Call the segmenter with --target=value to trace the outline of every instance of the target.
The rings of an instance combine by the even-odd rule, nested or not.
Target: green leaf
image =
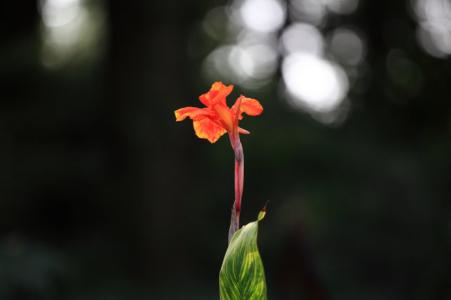
[[[261,211],[258,216],[258,220],[250,223],[244,226],[236,232],[231,239],[223,261],[219,276],[220,300],[267,300],[267,289],[263,264],[257,246],[258,224],[265,216],[265,212]]]

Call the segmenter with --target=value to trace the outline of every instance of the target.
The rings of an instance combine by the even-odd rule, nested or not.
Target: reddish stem
[[[234,151],[235,160],[234,181],[235,198],[231,216],[231,221],[229,231],[229,243],[234,233],[238,230],[240,226],[239,224],[241,207],[241,203],[243,191],[244,183],[244,154],[242,145],[240,141],[239,135],[237,132],[233,134],[229,134],[231,145]]]

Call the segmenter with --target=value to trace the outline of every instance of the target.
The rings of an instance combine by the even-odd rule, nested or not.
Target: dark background
[[[205,32],[204,18],[212,8],[230,4],[222,1],[81,1],[85,18],[80,33],[66,32],[51,40],[52,28],[45,24],[42,7],[46,2],[1,0],[0,7],[0,299],[217,299],[218,273],[227,244],[229,213],[233,197],[233,156],[226,137],[213,145],[194,136],[191,122],[176,123],[172,112],[179,107],[200,105],[196,98],[218,79],[205,74],[204,60],[217,46],[228,41],[230,34],[212,40]],[[259,209],[269,200],[267,216],[260,228],[259,244],[266,270],[270,299],[451,299],[451,215],[450,211],[451,159],[451,63],[447,52],[429,52],[417,42],[419,21],[413,12],[411,1],[360,1],[352,14],[330,14],[317,26],[324,35],[343,25],[359,31],[365,42],[364,71],[357,73],[357,84],[351,84],[346,97],[350,108],[339,122],[324,122],[313,114],[291,107],[282,94],[280,68],[260,87],[248,88],[231,78],[226,82],[236,84],[235,96],[242,93],[260,100],[266,110],[260,118],[245,118],[241,124],[253,133],[242,138],[246,156],[246,171],[243,222],[254,220]],[[429,0],[446,8],[450,1]],[[394,53],[402,57],[401,63],[391,62]],[[217,24],[227,27],[226,19]]]

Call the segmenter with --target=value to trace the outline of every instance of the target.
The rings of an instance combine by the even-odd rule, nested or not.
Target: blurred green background
[[[241,93],[260,100],[266,110],[261,117],[243,119],[242,126],[253,133],[242,138],[246,157],[246,172],[242,219],[245,223],[255,219],[259,209],[268,201],[268,214],[261,227],[259,244],[266,269],[270,299],[369,299],[451,299],[451,58],[451,2],[447,0],[378,1],[356,0],[110,1],[78,0],[0,1],[0,300],[54,299],[218,299],[218,272],[226,249],[229,214],[233,199],[233,155],[226,138],[213,145],[194,136],[191,122],[175,123],[173,111],[182,106],[201,106],[197,99],[217,79],[237,86],[229,104]]]

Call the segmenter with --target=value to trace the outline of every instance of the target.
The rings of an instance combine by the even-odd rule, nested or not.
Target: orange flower
[[[207,93],[201,95],[199,99],[206,107],[202,108],[192,107],[187,107],[181,108],[175,111],[176,121],[181,121],[188,117],[192,119],[195,132],[198,137],[206,139],[212,143],[216,142],[221,136],[227,132],[233,137],[240,133],[249,135],[249,131],[243,129],[238,126],[239,121],[243,118],[242,113],[252,116],[256,116],[262,114],[263,108],[257,100],[243,96],[238,97],[234,105],[230,109],[227,105],[226,98],[233,90],[233,85],[226,86],[221,82],[214,82]]]

